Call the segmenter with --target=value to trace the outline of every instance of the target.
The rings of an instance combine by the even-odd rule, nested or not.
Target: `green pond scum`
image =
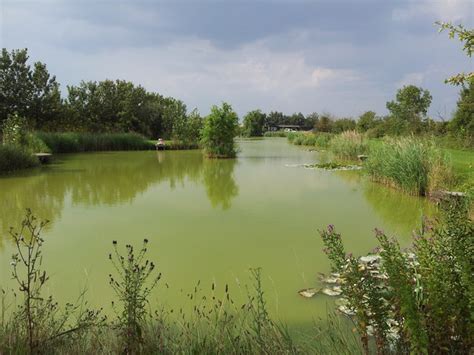
[[[238,145],[238,159],[206,159],[199,150],[175,151],[111,152],[58,155],[53,164],[0,178],[0,284],[6,288],[12,285],[9,264],[14,245],[8,235],[9,228],[20,224],[28,207],[40,218],[50,221],[43,231],[44,245],[44,266],[52,276],[49,287],[60,302],[74,301],[83,286],[87,286],[87,298],[91,305],[108,308],[113,295],[107,283],[108,268],[107,257],[112,239],[124,244],[140,242],[146,237],[154,244],[147,258],[156,262],[169,288],[159,288],[150,301],[166,303],[175,307],[186,302],[185,294],[200,280],[204,284],[229,285],[235,298],[243,297],[249,268],[262,267],[262,280],[270,313],[296,329],[303,329],[319,317],[324,317],[332,303],[331,298],[319,297],[308,301],[298,296],[297,291],[313,285],[318,273],[329,271],[329,263],[323,252],[317,229],[329,223],[335,224],[345,237],[346,248],[361,255],[370,251],[376,243],[373,233],[375,227],[383,228],[389,235],[397,235],[402,245],[407,244],[412,231],[420,226],[422,215],[433,213],[434,206],[425,199],[406,195],[371,182],[356,171],[333,171],[305,169],[303,165],[319,163],[319,153],[292,146],[280,138],[266,138],[262,140],[241,140]]]

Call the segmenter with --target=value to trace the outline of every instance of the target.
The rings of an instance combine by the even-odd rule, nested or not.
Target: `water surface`
[[[227,283],[236,300],[244,297],[250,267],[262,267],[268,304],[272,313],[292,325],[307,325],[315,318],[326,314],[326,304],[332,300],[323,296],[308,300],[296,294],[299,289],[315,286],[317,272],[327,272],[329,268],[317,231],[332,223],[343,235],[347,249],[357,254],[367,253],[376,246],[373,230],[377,226],[398,237],[402,245],[408,243],[411,231],[418,226],[423,213],[428,213],[431,207],[425,200],[405,195],[367,181],[357,172],[334,172],[305,169],[300,164],[318,162],[318,154],[288,144],[285,139],[266,139],[239,142],[240,152],[236,160],[206,160],[199,151],[122,152],[78,154],[58,156],[53,164],[40,169],[0,178],[0,286],[11,287],[9,263],[13,248],[8,232],[9,227],[18,225],[27,206],[40,218],[51,220],[44,234],[45,241],[44,264],[51,274],[50,291],[61,301],[74,301],[81,288],[87,285],[90,303],[108,307],[113,296],[108,284],[108,275],[112,270],[107,257],[112,248],[112,240],[139,245],[146,236],[150,241],[150,258],[156,262],[163,275],[162,285],[153,296],[153,302],[178,307],[185,302],[184,293],[191,290],[199,279],[204,292],[209,292],[213,281],[221,291]]]

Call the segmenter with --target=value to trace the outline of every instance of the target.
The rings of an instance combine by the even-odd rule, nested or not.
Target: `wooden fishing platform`
[[[48,153],[36,153],[34,154],[42,164],[46,164],[50,162],[52,158],[52,154]]]

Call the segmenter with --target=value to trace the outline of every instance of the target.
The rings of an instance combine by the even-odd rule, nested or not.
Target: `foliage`
[[[355,130],[356,126],[356,122],[352,119],[348,118],[342,118],[334,121],[332,129],[332,132],[338,134],[346,131]]]
[[[466,81],[468,85],[467,86],[463,86],[460,93],[460,97],[457,103],[457,109],[452,119],[449,123],[449,129],[456,134],[474,139],[474,78]]]
[[[367,111],[360,116],[357,122],[357,130],[360,132],[366,132],[371,129],[375,128],[379,120],[376,115],[377,114],[373,111]]]
[[[34,167],[39,165],[39,162],[37,158],[29,152],[24,150],[24,149],[15,145],[0,145],[0,174],[2,174],[18,170]]]
[[[279,125],[299,125],[302,129],[307,130],[313,129],[318,117],[317,113],[313,113],[305,117],[301,112],[293,114],[289,116],[282,113],[282,112],[273,111],[265,115],[265,119],[264,126],[267,131]]]
[[[200,115],[196,108],[187,116],[187,128],[185,138],[181,140],[189,146],[197,146],[200,140],[202,128],[203,128],[203,119]]]
[[[381,270],[369,272],[351,255],[346,255],[342,245],[342,239],[332,225],[320,233],[333,269],[340,273],[344,283],[342,287],[344,297],[349,301],[349,306],[354,312],[358,331],[367,353],[369,352],[368,326],[372,327],[376,345],[377,353],[393,352],[398,353],[468,353],[473,345],[473,309],[474,261],[472,252],[474,248],[474,226],[467,214],[467,201],[460,197],[450,196],[442,199],[444,214],[442,221],[432,226],[425,226],[415,238],[413,248],[408,252],[402,252],[396,240],[390,239],[381,231],[376,231],[376,236],[380,244]],[[397,325],[389,329],[387,324]]]
[[[243,135],[249,137],[257,137],[263,135],[264,126],[266,117],[266,115],[259,110],[254,110],[246,114],[243,121]]]
[[[474,29],[467,29],[462,25],[454,25],[450,23],[436,22],[439,27],[440,32],[447,30],[450,38],[454,38],[457,36],[460,41],[464,44],[463,50],[470,58],[474,52]],[[451,77],[444,82],[454,85],[460,85],[465,83],[474,80],[474,71],[469,73],[461,73]]]
[[[324,132],[314,134],[307,132],[288,132],[287,135],[288,141],[293,144],[298,145],[313,146],[322,149],[326,149],[329,145],[330,140],[332,139],[333,135],[328,133],[322,133]]]
[[[221,107],[215,106],[211,107],[211,113],[206,117],[203,128],[201,142],[205,150],[207,156],[213,158],[231,158],[236,156],[236,150],[234,140],[238,132],[238,115],[233,111],[231,106],[227,103],[223,103]]]
[[[386,104],[388,110],[389,110],[392,117],[400,126],[398,133],[405,133],[409,132],[414,133],[421,133],[421,121],[426,118],[427,112],[432,100],[432,97],[429,91],[413,85],[408,85],[398,90],[395,101],[391,101]]]
[[[71,132],[61,133],[56,133],[38,132],[36,135],[46,144],[53,153],[70,153],[77,152],[100,151],[136,150],[146,150],[155,149],[154,144],[138,134],[128,133],[75,133]]]
[[[279,137],[281,138],[286,137],[292,132],[280,131],[266,131],[263,136],[266,137]]]
[[[450,163],[445,155],[441,150],[437,149],[432,141],[422,140],[412,137],[406,137],[408,138],[388,139],[381,144],[376,144],[371,147],[369,152],[369,156],[365,164],[366,169],[369,175],[375,180],[400,188],[406,192],[418,195],[425,195],[437,189],[445,187],[450,184],[452,179]]]
[[[333,126],[333,118],[328,114],[324,114],[320,116],[319,115],[319,119],[317,123],[315,124],[314,129],[318,132],[332,132]]]
[[[146,238],[141,249],[136,256],[132,245],[126,245],[126,256],[121,255],[118,249],[116,240],[113,242],[114,250],[114,254],[109,254],[109,257],[118,275],[109,275],[109,282],[121,303],[121,309],[118,313],[118,326],[125,343],[123,353],[134,353],[139,352],[140,347],[143,342],[143,327],[145,323],[147,314],[148,297],[153,289],[161,278],[161,274],[155,276],[148,282],[155,268],[155,264],[145,259],[148,241]]]
[[[331,140],[329,144],[330,149],[338,158],[348,160],[356,160],[358,155],[367,153],[368,146],[367,142],[363,135],[355,131],[347,131],[335,136]]]
[[[21,117],[17,114],[12,114],[7,117],[3,122],[2,128],[3,140],[3,144],[7,144],[14,145],[20,147],[24,147],[26,144],[27,126],[27,122],[25,118]]]
[[[55,77],[50,75],[45,64],[38,62],[33,63],[33,68],[27,63],[29,58],[26,49],[7,51],[4,47],[0,56],[0,127],[9,115],[17,114],[21,117],[26,117],[31,127],[41,127],[49,122],[56,121],[61,114],[62,110],[62,106],[58,84]]]

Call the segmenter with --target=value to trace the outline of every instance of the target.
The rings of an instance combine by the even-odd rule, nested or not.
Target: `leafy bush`
[[[331,140],[329,144],[330,149],[338,158],[346,160],[356,160],[358,155],[367,153],[368,146],[367,142],[363,135],[355,131],[347,131],[335,136]]]
[[[143,136],[132,133],[74,133],[70,132],[66,133],[54,133],[38,132],[37,136],[50,148],[53,153],[70,153],[77,152],[100,151],[138,150],[149,150],[155,148],[152,142],[146,140]]]
[[[236,151],[234,139],[238,133],[238,117],[229,104],[223,103],[221,107],[215,106],[211,107],[211,113],[206,117],[202,133],[201,142],[205,150],[207,156],[213,158],[230,158],[235,157]]]
[[[451,168],[446,156],[441,150],[437,149],[432,141],[424,141],[419,139],[411,138],[388,139],[379,144],[374,144],[370,149],[369,156],[365,165],[368,174],[375,180],[400,188],[405,191],[413,194],[424,195],[437,189],[448,186],[452,180]]]
[[[468,217],[468,201],[461,196],[448,196],[442,197],[443,216],[441,221],[433,225],[425,224],[420,232],[414,239],[414,244],[410,251],[402,251],[397,241],[389,238],[381,231],[376,231],[376,236],[380,244],[379,254],[372,256],[372,260],[379,260],[378,264],[362,263],[350,254],[346,256],[340,234],[331,226],[320,233],[333,270],[338,273],[342,282],[342,296],[346,300],[348,309],[353,316],[365,351],[369,352],[371,334],[375,342],[377,353],[427,353],[431,354],[446,353],[469,353],[474,345],[474,304],[473,300],[474,282],[474,223]]]
[[[0,174],[23,169],[34,167],[40,164],[39,163],[38,159],[28,151],[20,147],[13,145],[7,144],[9,145],[0,145]]]

